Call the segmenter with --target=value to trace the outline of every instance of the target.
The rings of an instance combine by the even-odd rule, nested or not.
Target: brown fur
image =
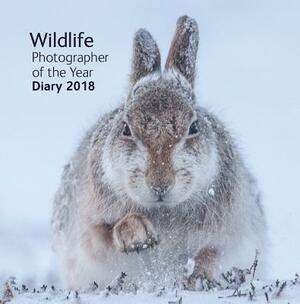
[[[255,181],[245,165],[233,140],[223,123],[212,114],[197,105],[193,88],[195,76],[196,58],[199,37],[196,21],[186,16],[178,19],[175,35],[164,71],[160,72],[160,56],[156,43],[146,30],[139,30],[135,36],[130,88],[126,102],[121,107],[99,119],[87,133],[70,163],[65,168],[61,185],[56,195],[52,220],[55,246],[62,259],[66,281],[70,288],[86,288],[94,280],[103,288],[123,270],[128,276],[128,281],[141,286],[149,283],[155,286],[173,286],[175,280],[180,281],[185,263],[194,258],[195,266],[190,281],[217,276],[221,268],[225,270],[234,265],[241,268],[247,267],[256,249],[264,251],[266,227]],[[138,255],[127,252],[148,249]],[[197,127],[197,133],[189,132],[194,123]],[[169,187],[169,191],[160,192]]]
[[[127,214],[116,223],[113,228],[113,235],[114,243],[118,250],[122,252],[126,252],[135,251],[139,248],[139,250],[146,249],[147,247],[143,248],[143,245],[146,244],[153,245],[158,242],[156,234],[154,231],[154,227],[146,217],[140,214]]]
[[[136,33],[134,40],[133,50],[132,73],[129,81],[133,84],[143,77],[150,73],[160,70],[161,64],[160,54],[159,50],[150,33],[144,30],[141,30]],[[144,52],[144,48],[148,41],[153,42],[154,46],[149,46],[149,49],[154,49],[153,53],[148,54]],[[153,58],[154,62],[150,62]]]
[[[172,41],[169,53],[167,59],[165,67],[168,69],[174,67],[185,76],[185,77],[190,83],[193,87],[195,76],[195,65],[190,65],[190,56],[193,56],[195,60],[198,46],[198,28],[192,23],[188,23],[189,17],[187,16],[183,16],[178,19],[177,24],[176,31]],[[196,46],[194,54],[191,54],[191,52],[188,52],[190,45],[192,39]]]
[[[193,273],[189,276],[184,284],[187,289],[191,289],[193,290],[196,288],[197,280],[201,280],[206,279],[211,281],[215,278],[215,274],[216,268],[220,254],[218,250],[214,247],[210,246],[211,247],[206,247],[201,249],[198,253],[194,259],[195,264],[194,266]]]

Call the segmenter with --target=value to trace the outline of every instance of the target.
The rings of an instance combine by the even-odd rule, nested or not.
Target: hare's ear
[[[131,84],[133,85],[140,79],[145,76],[154,72],[159,71],[160,73],[161,65],[160,53],[156,43],[149,32],[144,29],[140,29],[135,35],[134,39],[133,48],[132,70],[131,74],[130,79]]]
[[[169,53],[167,59],[165,69],[176,68],[189,82],[193,87],[195,77],[196,69],[196,59],[199,41],[198,25],[195,20],[187,16],[183,16],[178,19],[175,34],[172,41]]]

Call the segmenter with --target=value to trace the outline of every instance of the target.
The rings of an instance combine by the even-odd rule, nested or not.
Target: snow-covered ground
[[[54,304],[64,303],[89,304],[107,303],[112,304],[119,303],[130,304],[128,303],[163,304],[189,304],[200,303],[211,304],[215,303],[224,304],[236,303],[240,304],[245,303],[251,303],[251,301],[248,294],[242,294],[235,296],[232,290],[219,292],[218,291],[202,292],[180,291],[182,292],[171,291],[167,292],[161,296],[158,296],[157,293],[142,293],[132,294],[121,293],[118,295],[108,295],[104,292],[88,293],[80,293],[76,295],[75,291],[70,294],[67,292],[55,291],[35,293],[24,293],[15,297],[10,303],[19,304],[49,303]],[[267,299],[265,294],[262,289],[259,295],[254,295],[253,302],[256,303],[276,303],[280,304],[295,303],[300,303],[294,300],[300,298],[300,290],[299,286],[293,286],[287,289],[279,296],[274,295],[274,296]]]
[[[0,293],[0,297],[4,303],[8,302],[17,304],[46,303],[51,303],[55,304],[62,303],[90,304],[97,303],[107,303],[111,304],[116,303],[162,303],[167,304],[205,303],[209,304],[214,303],[226,304],[233,303],[247,303],[251,302],[260,303],[298,303],[300,296],[300,283],[298,275],[294,279],[283,281],[261,281],[254,279],[237,286],[233,286],[222,289],[205,285],[207,289],[200,291],[189,291],[176,288],[169,290],[162,288],[154,291],[148,292],[138,290],[126,291],[122,290],[122,285],[115,285],[114,288],[109,287],[105,290],[99,290],[95,286],[88,291],[82,292],[57,289],[54,285],[48,285],[43,284],[41,287],[29,289],[25,284],[21,285],[17,284],[14,278],[7,279]]]
[[[270,234],[269,281],[256,283],[259,290],[265,284],[275,284],[277,278],[283,282],[287,279],[293,279],[296,272],[300,272],[299,248],[300,208],[298,193],[300,186],[299,174],[300,170],[300,92],[299,88],[300,54],[300,2],[295,0],[279,1],[273,0],[259,1],[222,0],[202,1],[195,0],[145,1],[132,0],[120,1],[43,1],[34,0],[24,1],[13,0],[2,2],[0,25],[1,37],[0,62],[1,66],[0,115],[0,282],[2,286],[9,276],[15,276],[19,285],[26,284],[30,291],[45,284],[61,287],[56,259],[50,249],[49,225],[53,195],[58,184],[62,166],[69,158],[83,133],[100,114],[112,109],[124,99],[130,62],[133,33],[142,26],[150,30],[157,41],[165,58],[178,16],[188,13],[199,22],[201,40],[198,58],[198,77],[196,87],[199,103],[207,106],[224,120],[234,132],[251,169],[257,177],[262,190]],[[110,54],[108,63],[95,67],[96,90],[92,92],[37,93],[31,91],[31,71],[37,66],[30,63],[32,48],[29,32],[45,32],[84,31],[95,38],[95,52]],[[177,298],[172,290],[160,296],[144,293],[106,296],[98,291],[91,294],[79,294],[80,301],[70,294],[70,303],[166,303],[182,299],[182,303],[249,303],[249,296],[227,297],[233,290],[197,292],[180,291]],[[37,303],[46,298],[49,303],[66,303],[67,292],[48,291],[49,287],[46,291],[38,293],[24,292],[12,299],[14,303]],[[269,298],[273,303],[300,303],[299,285],[290,283],[279,297]],[[258,291],[254,298],[257,303],[266,303],[265,294]],[[78,48],[74,53],[86,51]]]

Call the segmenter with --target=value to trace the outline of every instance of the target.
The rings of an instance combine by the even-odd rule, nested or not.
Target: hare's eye
[[[128,136],[126,137],[131,136],[131,131],[127,123],[125,121],[123,124],[123,128],[122,135],[124,136]]]
[[[194,135],[198,133],[199,131],[198,125],[197,121],[194,121],[190,126],[189,131],[189,135]]]

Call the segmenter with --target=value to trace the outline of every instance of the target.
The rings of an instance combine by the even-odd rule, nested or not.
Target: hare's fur
[[[264,215],[256,182],[246,167],[232,138],[222,123],[213,115],[197,105],[193,89],[198,41],[198,30],[196,22],[185,15],[179,19],[164,72],[160,68],[160,53],[151,35],[145,30],[138,31],[135,36],[130,88],[127,100],[120,108],[100,118],[85,136],[70,163],[65,166],[61,183],[55,198],[52,222],[54,247],[61,259],[64,277],[69,288],[85,288],[94,282],[103,287],[123,271],[128,275],[128,281],[140,285],[148,284],[169,286],[183,277],[183,269],[189,258],[195,258],[196,263],[194,276],[198,278],[214,278],[232,266],[249,267],[258,249],[262,266],[265,251],[266,229]],[[189,131],[193,122],[196,131]]]

